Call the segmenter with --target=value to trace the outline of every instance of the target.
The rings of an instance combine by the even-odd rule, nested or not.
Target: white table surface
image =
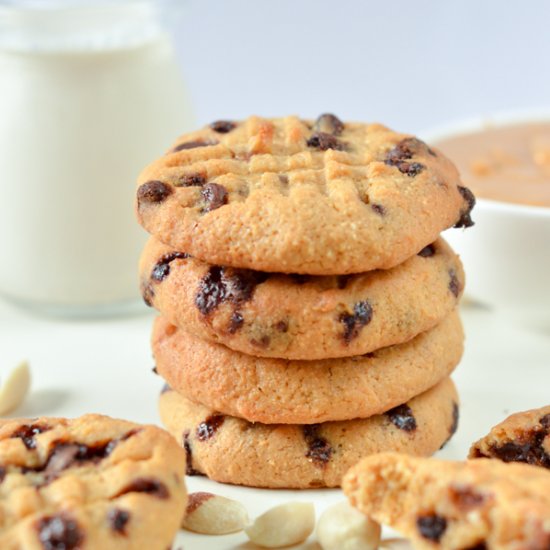
[[[25,403],[16,412],[16,416],[60,415],[74,416],[89,412],[96,412],[140,422],[159,423],[156,404],[162,381],[150,371],[154,365],[149,346],[149,333],[153,314],[144,310],[143,314],[130,317],[87,321],[67,321],[35,316],[0,301],[0,376],[24,358],[30,362],[33,379],[32,390]],[[440,456],[450,458],[464,458],[471,443],[488,431],[490,427],[512,412],[550,404],[550,334],[537,333],[515,324],[512,316],[498,315],[490,311],[464,306],[463,315],[467,337],[465,356],[454,377],[461,396],[461,420],[458,432]],[[196,477],[187,479],[190,491],[206,490],[238,499],[246,505],[252,518],[277,503],[293,500],[314,501],[318,514],[329,504],[343,499],[339,490],[282,491],[248,489],[223,485]],[[174,548],[184,545],[186,550],[205,549],[250,548],[243,533],[222,537],[210,537],[181,532]],[[304,548],[315,548],[312,538]]]

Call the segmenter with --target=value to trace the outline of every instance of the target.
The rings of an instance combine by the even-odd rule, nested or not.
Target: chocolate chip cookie
[[[522,462],[550,469],[550,406],[513,414],[492,429],[485,437],[474,443],[470,450],[469,458],[477,458],[481,457],[494,458],[507,462]]]
[[[180,524],[187,498],[183,477],[185,470],[185,454],[168,433],[153,426],[143,426],[98,415],[88,415],[72,420],[53,418],[0,420],[0,549],[74,550],[86,548],[115,549],[151,549],[166,550],[171,544]]]
[[[420,549],[433,549],[542,550],[550,549],[550,474],[544,469],[522,464],[506,464],[499,461],[482,459],[465,462],[447,462],[390,453],[365,458],[344,476],[343,489],[353,506],[377,521],[395,528],[411,539],[414,547]]]
[[[198,336],[250,355],[308,360],[359,355],[384,347],[405,342],[436,325],[456,307],[464,286],[464,275],[460,261],[445,241],[440,238],[400,265],[388,270],[379,270],[356,275],[319,277],[275,274],[210,265],[173,250],[152,238],[146,246],[140,261],[140,272],[144,299],[159,310],[171,322]]]
[[[163,423],[186,450],[188,474],[203,473],[216,481],[257,487],[284,488],[338,487],[346,470],[364,456],[383,451],[392,450],[427,456],[439,449],[456,428],[457,394],[452,382],[448,377],[435,387],[386,413],[365,419],[307,425],[277,425],[253,424],[239,418],[223,415],[216,411],[190,401],[172,390],[164,391],[160,397],[160,412]]]
[[[378,124],[344,123],[333,115],[322,115],[315,122],[294,117],[267,119],[254,116],[242,121],[218,121],[198,131],[182,136],[168,153],[147,167],[139,177],[136,202],[138,220],[145,229],[176,251],[184,251],[210,264],[275,272],[320,275],[357,273],[396,266],[434,242],[441,231],[452,226],[467,227],[473,224],[470,216],[475,200],[471,192],[461,184],[457,170],[441,153],[414,137],[394,132]]]
[[[463,333],[458,313],[453,313],[439,325],[406,343],[352,358],[309,361],[293,361],[259,358],[237,353],[223,346],[202,341],[175,327],[162,318],[156,319],[153,331],[152,345],[157,371],[174,389],[189,399],[226,414],[243,418],[252,422],[305,424],[366,417],[383,412],[408,400],[431,387],[450,374],[459,361],[463,350]]]

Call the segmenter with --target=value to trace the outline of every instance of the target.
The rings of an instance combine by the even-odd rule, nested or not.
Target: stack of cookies
[[[152,343],[157,370],[167,383],[160,397],[161,420],[186,450],[188,474],[202,473],[217,481],[261,487],[303,488],[339,486],[344,472],[364,456],[383,450],[429,456],[442,446],[457,428],[459,398],[449,377],[462,355],[463,334],[456,308],[465,282],[460,260],[438,234],[447,227],[469,227],[474,198],[461,184],[456,169],[446,158],[417,139],[374,124],[344,123],[333,115],[321,115],[315,122],[291,117],[279,119],[250,118],[241,122],[221,121],[181,138],[171,151],[144,170],[138,183],[137,211],[140,222],[152,235],[139,262],[143,299],[162,313],[154,325]]]

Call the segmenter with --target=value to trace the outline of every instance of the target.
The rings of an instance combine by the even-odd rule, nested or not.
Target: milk
[[[173,139],[193,124],[187,96],[168,38],[160,32],[129,43],[81,45],[77,48],[5,48],[0,54],[0,293],[15,300],[54,312],[89,313],[138,298],[137,261],[146,236],[134,220],[133,205],[136,175],[147,163],[167,149]]]

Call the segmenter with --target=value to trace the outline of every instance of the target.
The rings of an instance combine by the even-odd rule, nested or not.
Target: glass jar
[[[0,2],[0,284],[0,293],[11,300],[51,314],[86,315],[120,312],[135,308],[138,303],[137,261],[146,236],[135,220],[133,209],[136,178],[141,168],[169,147],[174,138],[194,125],[188,98],[168,35],[161,25],[159,6],[154,0],[90,1],[44,0],[32,2]]]

